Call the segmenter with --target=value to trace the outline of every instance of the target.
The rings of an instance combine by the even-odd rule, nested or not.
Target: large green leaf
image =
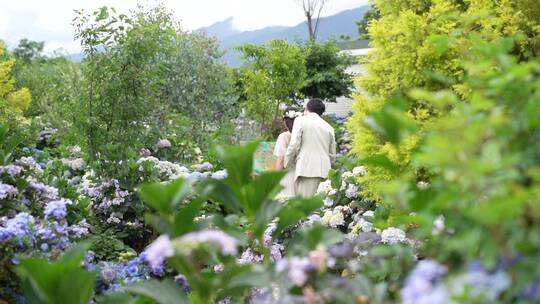
[[[155,183],[143,185],[140,190],[140,195],[146,204],[163,214],[171,214],[187,196],[192,193],[192,182],[184,179],[179,179],[167,184]]]
[[[172,237],[177,237],[187,233],[193,230],[194,224],[195,226],[194,218],[199,215],[201,209],[204,202],[200,199],[195,199],[187,204],[175,215],[174,220]]]
[[[323,203],[319,197],[315,197],[308,199],[295,199],[289,200],[287,204],[282,208],[278,214],[279,221],[278,222],[277,228],[274,232],[274,235],[279,235],[284,229],[290,225],[294,224],[305,218],[311,214],[316,210],[322,207]]]
[[[55,263],[50,263],[46,260],[42,259],[28,258],[21,258],[20,265],[15,269],[21,279],[23,292],[30,303],[51,303],[49,304],[62,303],[87,304],[92,296],[95,284],[96,274],[88,272],[81,268],[80,264],[84,256],[83,250],[86,250],[86,245],[76,246]]]
[[[243,146],[217,147],[217,153],[224,166],[227,170],[228,174],[226,181],[230,184],[238,186],[242,186],[247,184],[250,182],[253,171],[253,156],[258,146],[259,142],[253,142]]]
[[[216,180],[209,180],[200,184],[198,188],[201,195],[208,198],[208,199],[222,204],[231,212],[236,213],[240,213],[243,211],[239,200],[238,195],[229,185],[222,181]]]
[[[266,200],[270,199],[276,195],[281,189],[280,182],[285,174],[284,172],[266,172],[255,178],[252,182],[245,186],[245,190],[241,192],[245,194],[243,204],[245,208],[250,210],[253,215],[260,209],[262,205]]]
[[[344,239],[345,235],[338,230],[326,228],[320,225],[312,225],[312,226],[300,229],[291,242],[291,247],[290,252],[296,255],[307,255],[311,251],[315,249],[320,245],[329,246],[340,242]]]
[[[176,304],[189,303],[188,299],[181,287],[177,285],[174,281],[168,279],[163,281],[151,280],[139,284],[129,285],[122,290],[132,294],[139,295],[149,298],[160,304]]]

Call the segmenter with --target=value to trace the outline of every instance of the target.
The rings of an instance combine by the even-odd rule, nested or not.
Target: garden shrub
[[[433,260],[418,265],[420,272],[422,267],[443,270],[436,276],[439,283],[419,293],[414,284],[405,284],[402,294],[405,303],[452,301],[486,303],[496,301],[507,303],[518,301],[537,301],[538,297],[531,293],[540,278],[540,273],[535,265],[540,247],[538,235],[539,209],[537,197],[539,186],[539,149],[540,77],[540,60],[532,59],[528,62],[519,62],[518,56],[508,54],[520,40],[505,39],[496,44],[484,41],[484,37],[472,35],[474,60],[465,60],[463,82],[470,90],[467,98],[449,89],[434,91],[416,89],[409,92],[410,99],[426,101],[438,109],[448,109],[447,114],[437,118],[423,134],[416,149],[410,155],[411,168],[426,168],[431,173],[420,180],[413,170],[397,173],[395,177],[378,186],[384,203],[392,205],[385,219],[392,222],[413,225],[415,238],[425,240],[419,249],[419,256]],[[386,131],[394,133],[407,126],[398,123]],[[413,274],[410,279],[430,280],[427,276]],[[407,111],[395,109],[394,115],[408,116]],[[374,128],[372,132],[381,135],[380,128]],[[383,118],[393,119],[384,113]]]
[[[538,55],[540,3],[533,1],[521,1],[491,0],[468,2],[445,0],[435,1],[423,0],[421,1],[374,1],[374,5],[381,14],[381,18],[370,21],[369,30],[373,50],[369,55],[366,65],[368,74],[359,78],[358,82],[365,92],[356,96],[355,112],[348,125],[354,139],[353,152],[360,157],[368,157],[374,155],[384,155],[397,164],[398,170],[409,170],[410,154],[418,144],[418,137],[411,137],[401,144],[409,148],[397,151],[380,136],[364,124],[366,117],[379,110],[393,97],[416,87],[432,90],[450,88],[468,100],[470,89],[463,85],[463,73],[462,60],[473,59],[475,55],[469,51],[475,42],[472,37],[481,37],[484,41],[495,42],[508,35],[520,32],[524,34],[516,43],[514,51],[522,61]],[[406,110],[408,117],[417,123],[419,136],[431,125],[433,119],[446,113],[446,109],[440,109],[426,101],[406,98]],[[389,179],[394,175],[391,171],[375,167],[370,167],[371,174],[365,177],[366,190],[364,194],[379,197],[373,184]]]

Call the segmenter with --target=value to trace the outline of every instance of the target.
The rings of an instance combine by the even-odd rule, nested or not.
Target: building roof
[[[347,53],[352,56],[356,57],[365,56],[373,49],[371,48],[362,48],[364,49],[360,49],[344,50],[340,52]]]

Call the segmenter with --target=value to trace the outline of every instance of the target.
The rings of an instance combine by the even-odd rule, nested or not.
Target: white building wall
[[[334,114],[339,117],[346,117],[350,115],[352,111],[353,100],[350,98],[342,96],[337,98],[337,102],[326,102],[326,113],[330,114]],[[366,72],[365,68],[359,63],[354,65],[353,65],[346,70],[346,72],[355,76],[364,75]],[[358,63],[361,57],[366,56],[371,49],[358,49],[356,50],[352,50],[342,51],[348,53],[356,57]],[[359,92],[360,88],[355,86],[354,92]]]

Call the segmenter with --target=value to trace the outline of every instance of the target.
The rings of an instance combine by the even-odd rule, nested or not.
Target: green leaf
[[[218,156],[227,170],[228,174],[226,181],[231,184],[238,186],[242,186],[247,184],[250,182],[253,169],[253,156],[258,146],[259,142],[251,142],[246,145],[238,147],[236,146],[222,147],[220,146],[216,148]]]
[[[216,180],[208,180],[201,183],[198,188],[199,189],[198,193],[212,201],[222,203],[230,212],[237,213],[241,213],[242,211],[241,204],[237,196],[237,195],[229,185],[222,181]]]
[[[166,220],[162,217],[158,215],[154,214],[147,213],[146,215],[145,213],[145,222],[149,224],[155,229],[162,234],[166,234],[171,235],[173,230],[171,223]]]
[[[340,232],[338,230],[326,228],[320,225],[313,225],[306,228],[300,229],[291,242],[291,247],[290,252],[296,255],[307,255],[311,251],[317,248],[318,245],[329,246],[335,244],[343,240],[345,236]]]
[[[104,6],[100,8],[98,13],[97,14],[96,21],[101,21],[109,17],[108,7]]]
[[[163,214],[170,214],[178,207],[181,202],[185,200],[192,191],[192,182],[184,179],[178,179],[168,184],[155,183],[143,185],[139,192],[141,197],[146,204]]]
[[[46,260],[42,259],[28,258],[20,258],[20,265],[15,269],[21,279],[23,292],[28,300],[32,303],[62,303],[87,304],[92,296],[95,284],[96,274],[88,272],[81,268],[81,263],[84,256],[83,250],[88,247],[85,245],[76,246],[65,254],[61,259],[54,263],[50,263]]]
[[[172,237],[177,237],[187,233],[193,230],[194,224],[195,226],[194,218],[199,215],[201,209],[204,202],[200,199],[196,199],[185,205],[175,216],[174,220]]]
[[[102,304],[137,304],[146,302],[148,302],[124,292],[118,292],[104,296],[97,297],[96,302]]]
[[[153,300],[160,304],[176,304],[189,303],[188,299],[186,295],[182,289],[173,281],[168,279],[163,281],[151,280],[138,284],[131,285],[124,288],[122,290],[136,295],[144,296]]]
[[[308,199],[295,199],[289,200],[287,204],[282,208],[278,214],[279,221],[273,235],[277,236],[277,235],[281,234],[284,229],[289,226],[296,223],[301,220],[304,219],[316,210],[322,207],[323,203],[319,197],[316,197]]]
[[[243,202],[245,209],[251,210],[252,213],[256,213],[261,207],[264,202],[269,199],[275,196],[281,189],[280,184],[281,180],[285,174],[285,172],[267,172],[257,177],[249,184],[245,187],[245,191],[241,191],[245,194],[245,199]]]

